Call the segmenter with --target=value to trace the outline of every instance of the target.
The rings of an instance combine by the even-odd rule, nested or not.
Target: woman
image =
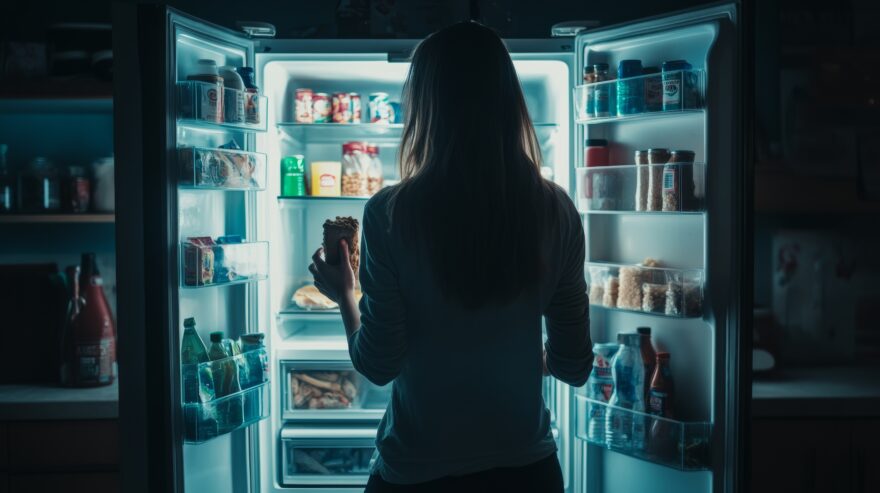
[[[340,305],[354,367],[377,386],[393,382],[392,397],[376,437],[378,453],[366,491],[451,491],[463,487],[469,490],[562,492],[563,484],[547,408],[542,397],[542,375],[546,372],[576,387],[586,383],[592,360],[584,270],[585,240],[581,220],[565,191],[540,176],[540,153],[514,66],[499,36],[477,23],[461,23],[432,34],[416,48],[404,91],[405,121],[399,159],[401,184],[381,190],[365,206],[362,230],[360,279],[363,295],[359,308],[354,298],[355,276],[348,261],[332,267],[324,262],[319,248],[310,267],[317,287]],[[542,317],[546,318],[547,340],[542,353]],[[341,259],[348,258],[348,244],[340,242]]]

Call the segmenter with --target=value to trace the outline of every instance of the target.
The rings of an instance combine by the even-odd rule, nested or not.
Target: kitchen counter
[[[880,367],[828,367],[826,368],[795,368],[782,370],[770,377],[754,377],[753,384],[752,412],[754,417],[880,417]]]
[[[118,419],[118,381],[109,386],[89,388],[68,388],[46,385],[0,385],[0,421],[53,420],[98,419]]]

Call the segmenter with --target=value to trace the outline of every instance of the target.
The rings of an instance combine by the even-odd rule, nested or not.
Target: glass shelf
[[[301,317],[306,316],[319,316],[330,315],[339,316],[340,312],[339,309],[310,309],[302,308],[294,304],[292,304],[279,312],[279,315],[284,316],[297,316]]]
[[[216,244],[209,238],[190,238],[181,244],[181,255],[182,261],[181,284],[183,288],[201,288],[254,282],[267,279],[268,275],[268,242],[251,242]]]
[[[212,190],[247,190],[255,191],[265,189],[266,179],[266,154],[250,152],[240,150],[213,148],[187,147],[178,149],[178,158],[181,171],[181,181],[180,188],[189,189]]]
[[[247,427],[268,417],[270,411],[268,382],[254,387],[204,403],[190,403],[184,404],[184,442],[191,444],[200,444],[215,438]]]
[[[195,81],[177,82],[177,112],[178,125],[201,130],[233,130],[249,132],[265,132],[267,128],[266,118],[267,100],[266,96],[257,96],[253,103],[256,109],[254,117],[248,118],[247,111],[234,111],[236,101],[247,101],[249,96],[247,92],[234,89],[224,88],[221,95],[217,85],[205,82]]]
[[[305,202],[305,203],[313,201],[318,202],[341,202],[364,203],[369,200],[370,197],[340,196],[278,196],[277,199],[282,203],[287,201],[296,202]]]
[[[711,422],[686,422],[665,418],[615,406],[577,394],[576,399],[576,436],[592,445],[632,457],[684,471],[696,471],[709,469],[709,443]],[[628,429],[629,435],[615,444],[608,440],[606,431],[613,426],[623,426]],[[634,435],[634,430],[645,435],[639,438]]]
[[[384,414],[391,396],[391,384],[380,387],[373,384],[354,370],[350,361],[282,361],[280,364],[285,380],[282,384],[282,419],[300,421],[379,421]]]
[[[619,213],[623,212],[659,214],[680,213],[702,213],[704,208],[705,165],[701,163],[694,164],[684,163],[669,163],[652,165],[627,165],[582,167],[576,168],[577,184],[577,206],[579,211],[587,213]]]
[[[693,318],[702,316],[703,288],[703,271],[699,269],[681,269],[589,262],[587,279],[590,306],[629,312],[679,318]]]
[[[285,427],[281,432],[281,448],[283,473],[282,481],[285,486],[315,486],[330,487],[335,486],[362,487],[366,485],[375,448],[376,431],[375,427],[367,428],[343,428],[324,429]]]
[[[702,112],[704,105],[704,72],[698,69],[651,74],[621,79],[615,79],[577,86],[574,90],[574,99],[576,122],[583,124],[590,124],[664,117],[685,113]],[[624,100],[619,97],[626,89],[642,96],[628,99],[629,108],[625,107]],[[655,93],[656,97],[649,101],[644,95]],[[668,81],[678,81],[678,84],[665,84],[664,79]],[[680,90],[668,90],[664,86],[676,87]]]
[[[397,142],[402,134],[403,124],[389,124],[367,123],[348,124],[328,123],[305,123],[283,122],[276,125],[278,130],[292,139],[304,143],[339,143],[351,140],[392,141]]]

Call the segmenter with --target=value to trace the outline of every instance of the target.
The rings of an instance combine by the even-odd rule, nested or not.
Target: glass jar
[[[91,182],[84,167],[78,166],[71,166],[68,171],[68,175],[64,189],[64,209],[68,212],[79,213],[83,213],[88,211],[90,207],[91,191]]]
[[[19,209],[24,212],[53,212],[61,209],[60,181],[57,169],[51,161],[43,157],[37,157],[24,169],[19,178]]]

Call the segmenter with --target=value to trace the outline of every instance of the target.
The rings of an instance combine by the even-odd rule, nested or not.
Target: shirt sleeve
[[[553,376],[564,382],[577,387],[584,385],[589,376],[593,359],[589,325],[589,309],[584,275],[585,255],[585,236],[581,219],[570,200],[566,197],[561,213],[564,217],[559,222],[568,226],[562,229],[564,242],[562,248],[561,270],[559,281],[544,314],[546,320],[547,340],[545,344],[547,368]]]
[[[397,267],[390,252],[384,207],[377,207],[369,202],[365,208],[362,228],[360,278],[363,295],[359,305],[361,314],[360,327],[349,339],[349,351],[354,368],[374,384],[385,385],[394,379],[400,372],[406,353],[405,311],[399,285]]]

